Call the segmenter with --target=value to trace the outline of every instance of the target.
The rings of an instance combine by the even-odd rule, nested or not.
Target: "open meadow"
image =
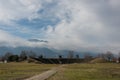
[[[80,64],[66,64],[55,74],[48,79],[46,80],[120,80],[120,64],[112,63],[100,63],[92,64],[86,63],[82,63]],[[26,78],[30,77],[34,75],[36,75],[48,70],[52,69],[54,67],[59,66],[55,64],[43,64],[27,63],[7,63],[5,64],[0,64],[0,80],[22,80]]]
[[[91,64],[86,64],[83,63],[79,64],[69,64],[65,66],[57,73],[53,76],[48,79],[49,80],[120,80],[120,64],[107,63]]]
[[[42,64],[28,63],[7,63],[5,64],[1,63],[0,66],[0,80],[23,80],[25,78],[31,77],[31,76],[39,74],[43,72],[51,69],[52,68],[58,66],[54,64]]]

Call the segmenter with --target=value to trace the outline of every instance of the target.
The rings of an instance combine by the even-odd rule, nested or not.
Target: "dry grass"
[[[0,80],[21,80],[25,78],[27,78],[34,75],[39,74],[42,72],[46,71],[58,65],[48,64],[42,64],[28,63],[8,63],[6,64],[0,64]]]
[[[74,64],[68,65],[61,70],[55,75],[49,79],[47,80],[120,80],[120,64],[106,63],[101,63],[97,64]]]

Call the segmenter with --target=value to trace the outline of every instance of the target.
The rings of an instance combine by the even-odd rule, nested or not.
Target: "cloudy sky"
[[[79,50],[84,51],[111,51],[116,52],[120,51],[120,0],[0,0],[0,46],[10,46],[14,47],[21,46],[42,47],[47,47],[59,49]],[[29,41],[29,39],[35,39],[48,41],[47,43],[43,41],[44,42],[37,42]]]

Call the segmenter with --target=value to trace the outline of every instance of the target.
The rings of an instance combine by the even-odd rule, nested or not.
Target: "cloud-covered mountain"
[[[18,54],[18,56],[21,52],[22,51],[28,51],[28,55],[30,51],[34,52],[35,54],[39,56],[40,55],[44,55],[46,57],[55,57],[57,54],[52,50],[47,48],[43,48],[31,47],[15,47],[17,48],[9,47],[0,47],[0,55],[4,55],[5,53],[10,52],[14,54]]]
[[[10,52],[14,54],[18,54],[18,56],[21,52],[22,51],[27,51],[29,55],[29,52],[33,51],[31,52],[33,52],[38,56],[43,55],[44,57],[53,58],[58,58],[59,54],[60,55],[64,58],[67,58],[70,50],[59,50],[46,48],[42,48],[38,47],[40,48],[34,47],[15,47],[17,48],[9,47],[0,47],[0,56],[2,56],[6,54],[8,52]],[[88,53],[93,56],[97,55],[95,54],[97,53],[89,52],[78,52],[74,51],[73,54],[75,58],[77,54],[78,55],[82,58],[83,56],[84,58],[84,54],[87,53],[88,55]]]

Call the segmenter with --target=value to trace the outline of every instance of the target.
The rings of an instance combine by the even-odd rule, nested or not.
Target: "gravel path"
[[[49,78],[49,77],[53,75],[63,66],[65,65],[61,65],[61,66],[54,68],[50,70],[44,72],[40,74],[27,79],[24,80],[45,80]]]

